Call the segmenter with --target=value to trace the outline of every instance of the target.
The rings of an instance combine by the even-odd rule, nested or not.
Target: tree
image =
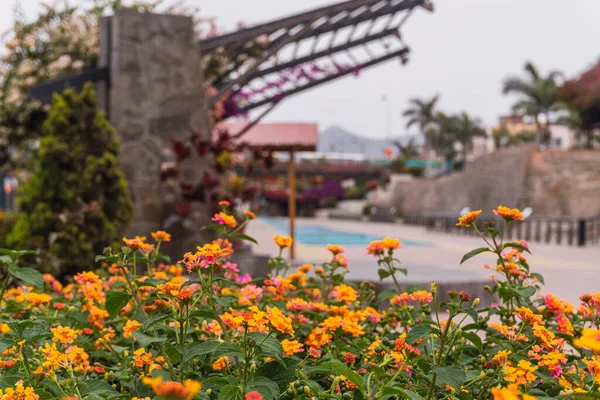
[[[532,63],[527,62],[524,67],[526,74],[526,78],[516,77],[512,76],[505,79],[503,83],[503,94],[517,94],[521,97],[513,106],[514,111],[524,115],[533,117],[536,125],[536,146],[541,145],[543,132],[549,132],[550,118],[550,113],[556,110],[558,102],[558,90],[556,81],[562,74],[557,71],[551,71],[547,76],[543,77]],[[544,127],[540,124],[540,115],[545,115],[546,123]]]
[[[574,109],[567,106],[564,110],[566,112],[557,118],[557,123],[566,125],[575,133],[575,137],[578,143],[578,145],[588,149],[593,149],[596,141],[600,141],[600,139],[593,128],[589,128],[584,122],[580,114]]]
[[[419,154],[416,147],[416,141],[414,137],[413,137],[408,140],[406,144],[402,144],[402,142],[398,141],[394,141],[394,146],[398,149],[398,154],[396,158],[393,162],[394,169],[403,172],[405,168],[407,161],[415,157]]]
[[[403,111],[402,116],[408,119],[406,123],[406,127],[409,128],[415,125],[419,128],[421,132],[425,137],[425,142],[427,161],[430,162],[432,157],[432,140],[437,104],[439,100],[439,95],[435,95],[429,100],[414,98],[409,101],[409,107]]]
[[[456,141],[461,144],[462,160],[466,162],[468,153],[473,150],[473,139],[476,137],[487,137],[487,133],[479,118],[473,118],[463,111],[461,114],[453,117],[453,135]]]
[[[127,183],[118,165],[119,144],[109,123],[102,112],[97,110],[94,86],[88,82],[79,94],[67,89],[62,95],[55,95],[48,117],[43,126],[43,136],[33,161],[32,176],[22,187],[18,199],[20,214],[8,239],[8,245],[14,248],[37,248],[41,250],[43,268],[59,275],[80,271],[93,265],[95,255],[100,254],[105,247],[118,242],[126,225],[132,216],[133,208]]]

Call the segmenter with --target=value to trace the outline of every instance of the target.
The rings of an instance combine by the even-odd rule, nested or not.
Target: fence
[[[531,216],[523,221],[519,221],[510,225],[507,231],[507,239],[512,240],[522,239],[531,242],[575,246],[582,246],[597,245],[600,241],[600,216],[588,217],[565,217]],[[462,235],[476,235],[475,230],[456,226],[459,214],[449,213],[421,213],[419,214],[406,214],[403,219],[405,224],[423,226],[429,230],[433,230]],[[498,227],[501,220],[497,215],[480,215],[477,221],[478,228],[483,230],[485,221],[495,221]]]

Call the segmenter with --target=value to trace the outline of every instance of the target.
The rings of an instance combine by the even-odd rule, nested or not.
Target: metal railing
[[[585,246],[596,245],[600,243],[600,216],[588,217],[562,217],[540,216],[531,216],[522,221],[518,221],[509,225],[506,236],[510,240],[524,240],[530,242],[575,246]],[[464,235],[473,236],[477,234],[474,229],[468,229],[456,226],[459,214],[455,213],[448,213],[431,212],[427,213],[414,213],[403,216],[404,224],[422,226],[428,230],[444,232],[456,235]],[[497,226],[501,226],[501,218],[495,215],[480,215],[477,221],[477,227],[482,231],[486,221],[495,221]]]

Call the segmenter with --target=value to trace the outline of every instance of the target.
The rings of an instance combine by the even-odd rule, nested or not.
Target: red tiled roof
[[[316,123],[259,123],[253,127],[238,140],[244,142],[253,147],[259,147],[279,151],[316,151],[319,136],[318,133],[318,127]],[[223,128],[228,130],[231,135],[235,135],[243,130],[248,123],[246,122],[221,123],[215,131],[214,136],[218,135],[218,130]]]

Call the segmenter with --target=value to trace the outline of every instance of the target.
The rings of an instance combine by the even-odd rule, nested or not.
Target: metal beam
[[[68,88],[81,89],[86,82],[97,82],[104,81],[109,82],[110,78],[110,71],[109,67],[103,67],[85,71],[81,73],[73,75],[67,77],[46,82],[28,88],[27,95],[44,103],[51,103],[52,101],[53,93],[60,93]]]
[[[301,64],[311,61],[321,57],[331,55],[338,52],[350,49],[350,48],[365,44],[375,40],[394,35],[396,34],[396,28],[390,29],[359,39],[350,42],[317,52],[267,68],[258,71],[248,76],[248,80],[264,76]]]
[[[303,91],[322,84],[344,76],[353,73],[356,69],[348,69],[319,79],[315,80],[307,84],[278,94],[277,99],[280,99]],[[371,60],[360,65],[356,66],[356,68],[363,69],[377,64],[384,61],[409,53],[409,49],[406,47],[404,48]],[[274,97],[270,97],[247,105],[238,110],[243,113],[247,112],[255,108],[260,107],[278,100]]]

